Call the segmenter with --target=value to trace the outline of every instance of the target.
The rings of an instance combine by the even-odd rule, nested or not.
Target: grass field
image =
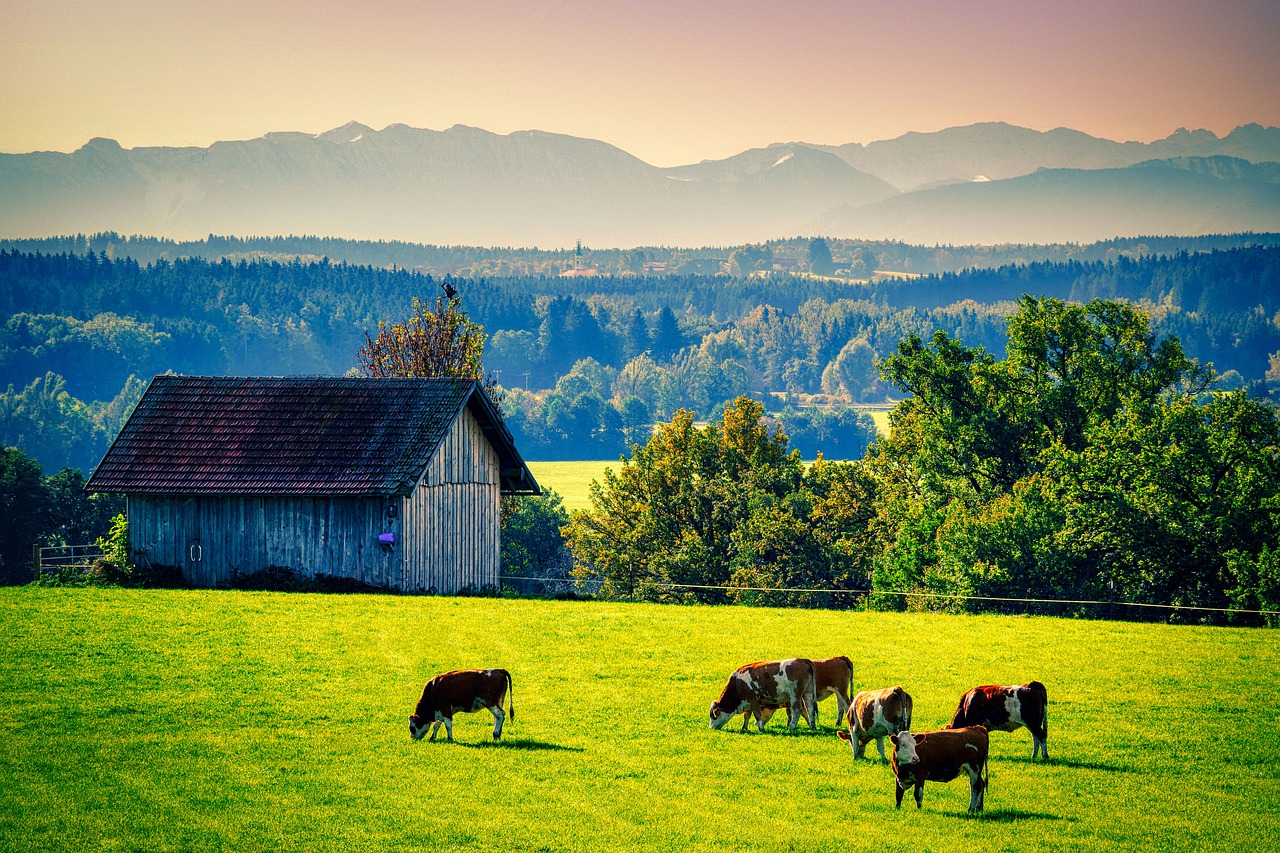
[[[1274,631],[1015,618],[415,597],[10,588],[0,590],[0,848],[7,850],[613,850],[1170,850],[1273,850],[1280,842],[1280,644]],[[854,658],[857,688],[902,683],[915,697],[917,729],[945,723],[961,691],[975,684],[1039,679],[1049,687],[1051,763],[1031,763],[1029,733],[994,734],[986,815],[966,818],[967,784],[928,784],[923,809],[894,810],[890,772],[874,760],[855,761],[833,733],[834,699],[823,703],[819,733],[787,734],[776,717],[765,734],[708,731],[706,710],[732,668],[750,660],[840,653]],[[427,677],[450,668],[490,666],[512,670],[516,715],[500,744],[489,742],[489,714],[458,715],[454,744],[410,741],[406,720]]]
[[[592,480],[601,478],[606,467],[612,467],[616,472],[622,466],[618,460],[532,462],[526,463],[541,487],[553,489],[563,497],[565,507],[570,510],[590,508],[589,487]]]

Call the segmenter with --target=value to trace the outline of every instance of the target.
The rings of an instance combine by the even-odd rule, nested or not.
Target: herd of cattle
[[[753,718],[760,732],[778,709],[787,708],[789,730],[795,730],[801,717],[816,731],[819,700],[836,695],[839,718],[847,724],[847,730],[837,729],[839,739],[849,742],[855,758],[863,758],[866,745],[874,739],[882,761],[888,761],[896,781],[896,802],[899,809],[907,787],[912,787],[918,809],[922,804],[925,781],[948,782],[965,772],[971,784],[970,812],[982,811],[987,784],[988,732],[1029,728],[1033,739],[1033,761],[1038,755],[1047,760],[1047,695],[1045,686],[1036,680],[1024,685],[974,687],[962,696],[951,722],[939,731],[911,733],[912,698],[901,686],[859,692],[849,700],[854,668],[848,657],[841,656],[825,660],[799,658],[746,664],[731,674],[719,698],[709,706],[710,728],[720,730],[736,715],[743,714],[742,733]],[[511,675],[504,669],[450,671],[432,678],[426,685],[408,724],[412,738],[419,741],[430,727],[433,742],[442,722],[452,742],[452,714],[487,709],[494,715],[493,739],[500,739],[504,721],[515,716]],[[891,754],[886,760],[884,738],[890,738]],[[509,697],[507,714],[502,709],[504,697]]]

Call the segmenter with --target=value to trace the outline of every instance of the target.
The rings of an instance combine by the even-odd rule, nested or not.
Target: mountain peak
[[[353,120],[337,128],[318,134],[315,138],[337,143],[347,143],[357,141],[366,135],[374,132],[372,128]]]

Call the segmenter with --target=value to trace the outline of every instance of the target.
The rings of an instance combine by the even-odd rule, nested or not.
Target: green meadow
[[[601,478],[605,469],[611,467],[616,471],[621,468],[621,462],[617,459],[611,460],[526,462],[534,477],[543,488],[549,488],[561,494],[566,510],[590,509],[589,488],[592,481]]]
[[[413,850],[941,850],[1258,850],[1280,846],[1280,644],[1274,631],[1026,618],[458,598],[179,591],[9,588],[0,590],[0,848],[7,850],[288,851]],[[993,733],[987,812],[969,818],[967,783],[927,784],[923,809],[894,810],[891,772],[874,759],[856,761],[834,734],[835,700],[822,702],[819,731],[789,734],[777,716],[764,734],[708,730],[706,710],[735,666],[752,660],[841,654],[854,659],[856,689],[901,684],[914,696],[916,729],[942,726],[968,686],[1040,679],[1048,687],[1050,763],[1032,762],[1029,733]],[[494,666],[513,672],[515,714],[499,744],[491,742],[488,712],[457,716],[454,744],[411,741],[406,722],[426,678],[451,668]]]

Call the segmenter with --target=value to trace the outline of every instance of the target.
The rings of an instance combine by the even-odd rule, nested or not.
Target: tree
[[[124,495],[99,493],[91,495],[84,490],[86,478],[79,469],[64,468],[63,470],[45,479],[44,483],[49,502],[50,522],[44,535],[49,545],[87,545],[110,533],[112,518],[125,510]]]
[[[544,490],[543,494],[516,501],[503,501],[502,512],[501,566],[503,575],[525,577],[549,577],[560,569],[564,555],[563,539],[560,528],[569,521],[561,496],[553,490]]]
[[[461,311],[459,298],[437,298],[432,308],[414,296],[409,319],[403,323],[389,325],[379,320],[377,338],[365,337],[365,343],[356,354],[357,368],[365,376],[376,378],[401,377],[432,378],[446,377],[484,379],[482,358],[486,336],[483,328]]]
[[[685,342],[673,312],[668,306],[663,306],[659,311],[652,332],[651,348],[654,360],[660,362],[668,359],[683,347]]]
[[[860,336],[849,341],[842,349],[834,361],[822,372],[822,386],[824,393],[834,396],[842,396],[854,402],[862,402],[878,397],[884,399],[877,366],[878,355],[864,337]]]
[[[814,273],[820,275],[830,275],[835,269],[830,248],[825,239],[821,237],[811,239],[807,249],[807,260],[810,270]]]
[[[1280,433],[1275,410],[1238,392],[1204,393],[1212,375],[1184,356],[1177,339],[1156,340],[1146,315],[1123,303],[1095,301],[1083,306],[1024,297],[1009,324],[1008,357],[1002,360],[936,333],[930,347],[911,337],[881,366],[886,379],[913,395],[891,413],[892,434],[875,445],[869,462],[878,482],[878,522],[884,544],[873,574],[877,589],[922,589],[956,595],[1104,598],[1224,608],[1234,601],[1264,601],[1269,594],[1269,558],[1280,541]]]
[[[33,547],[48,523],[49,511],[48,496],[43,484],[39,464],[17,448],[0,446],[0,517],[5,521],[0,526],[0,582],[7,584],[22,583],[31,580],[33,568]]]

